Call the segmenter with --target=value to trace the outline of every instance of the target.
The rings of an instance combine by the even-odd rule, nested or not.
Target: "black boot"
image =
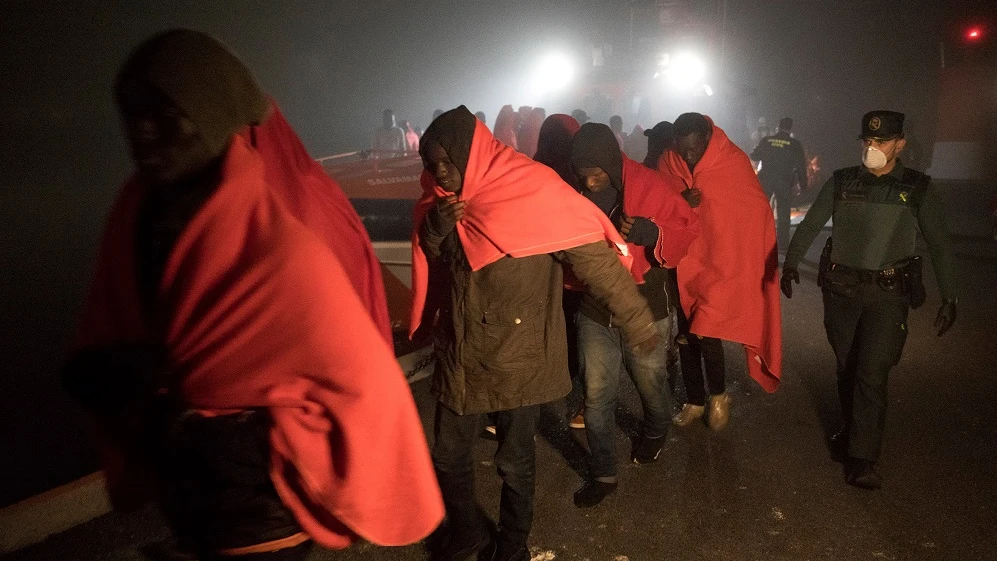
[[[596,480],[587,482],[574,495],[574,504],[580,508],[587,508],[596,506],[605,498],[616,490],[617,486],[617,482],[605,482]]]
[[[830,437],[829,448],[832,459],[837,462],[845,462],[847,459],[848,445],[849,437],[848,439],[849,429],[846,427],[842,427],[841,429]]]
[[[882,477],[874,470],[874,461],[857,458],[849,458],[846,464],[846,482],[851,485],[868,490],[875,490],[881,488],[882,484]]]

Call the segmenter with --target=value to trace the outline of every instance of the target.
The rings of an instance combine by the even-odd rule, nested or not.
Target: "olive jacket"
[[[605,243],[591,243],[551,253],[517,258],[505,257],[476,271],[471,270],[455,230],[441,232],[432,216],[422,224],[420,242],[430,261],[430,285],[435,288],[426,308],[435,309],[434,340],[437,363],[432,382],[432,391],[442,404],[459,414],[485,413],[548,402],[564,396],[570,391],[565,320],[562,308],[563,266],[569,266],[577,279],[618,318],[625,337],[631,345],[642,343],[654,336],[653,317],[631,276],[612,249]]]

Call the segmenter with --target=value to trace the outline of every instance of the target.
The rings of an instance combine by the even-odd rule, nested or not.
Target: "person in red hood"
[[[684,113],[673,124],[674,143],[661,157],[659,170],[678,179],[677,186],[699,213],[701,233],[677,269],[681,308],[680,329],[686,336],[687,343],[680,346],[681,361],[688,401],[674,421],[679,425],[686,425],[703,416],[706,404],[701,366],[704,361],[711,398],[708,422],[712,430],[722,430],[729,420],[729,396],[726,391],[724,358],[721,339],[743,344],[747,357],[749,374],[769,393],[777,389],[781,372],[781,326],[778,269],[774,220],[766,198],[746,154],[734,145],[722,130],[707,117],[697,113]]]
[[[426,131],[421,144],[424,195],[416,204],[413,239],[413,330],[424,323],[433,327],[437,359],[431,389],[438,400],[434,429],[433,457],[449,520],[427,545],[432,559],[462,560],[494,544],[493,560],[530,560],[527,540],[532,523],[535,476],[534,434],[540,406],[564,396],[569,390],[565,328],[561,304],[564,266],[616,315],[627,345],[643,351],[660,345],[652,316],[621,260],[627,246],[604,214],[560,179],[555,172],[498,141],[463,105],[440,116]],[[475,499],[473,446],[491,412],[495,413],[498,447],[494,461],[503,482],[497,535],[493,537],[490,522]]]
[[[540,131],[546,118],[546,111],[542,108],[531,108],[527,114],[518,135],[518,150],[529,157],[534,157],[538,147]]]
[[[677,180],[658,174],[623,155],[613,131],[604,124],[586,123],[572,139],[572,165],[581,180],[581,192],[616,224],[634,256],[632,271],[641,293],[651,308],[661,343],[648,354],[636,355],[627,348],[613,313],[589,295],[584,295],[575,318],[585,391],[584,420],[589,447],[587,483],[573,496],[577,507],[591,507],[596,505],[617,488],[615,413],[621,366],[630,375],[641,401],[643,412],[641,430],[630,457],[632,462],[639,465],[656,461],[664,445],[671,420],[671,412],[666,365],[672,338],[672,320],[665,285],[667,273],[664,267],[673,267],[679,263],[698,234],[698,217],[678,193]]]
[[[495,120],[493,128],[495,138],[506,145],[518,150],[518,133],[519,129],[516,112],[511,105],[504,105],[500,110]]]
[[[124,185],[109,217],[74,354],[65,371],[66,387],[86,405],[96,421],[107,489],[115,508],[134,508],[151,498],[158,503],[182,547],[203,559],[303,560],[313,542],[339,550],[362,538],[381,545],[413,544],[429,534],[443,518],[443,504],[414,400],[384,333],[373,316],[377,300],[362,301],[371,273],[348,276],[333,245],[347,242],[328,233],[349,231],[355,224],[330,224],[344,217],[322,202],[323,214],[295,214],[288,206],[292,190],[306,190],[315,167],[293,162],[300,155],[283,120],[268,125],[268,100],[247,68],[219,41],[193,30],[172,30],[151,37],[134,51],[119,73],[115,94],[138,171]],[[361,257],[348,266],[367,267]],[[295,150],[280,157],[272,151]]]

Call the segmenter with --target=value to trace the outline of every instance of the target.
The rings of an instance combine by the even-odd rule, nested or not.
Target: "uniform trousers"
[[[907,336],[907,321],[910,300],[898,284],[890,289],[884,289],[874,282],[860,282],[851,286],[832,285],[823,289],[825,329],[836,358],[838,391],[848,442],[847,455],[854,458],[876,461],[880,452],[887,408],[888,374],[900,359]]]
[[[773,180],[769,180],[764,186],[765,193],[770,199],[774,194],[775,202],[777,241],[779,249],[784,252],[787,250],[790,241],[791,211],[793,196],[793,182],[780,182]]]

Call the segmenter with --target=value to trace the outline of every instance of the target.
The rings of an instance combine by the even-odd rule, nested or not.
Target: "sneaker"
[[[849,458],[846,467],[846,482],[851,485],[868,490],[876,490],[881,488],[882,484],[882,477],[874,470],[874,461],[856,458]]]
[[[569,427],[573,429],[585,429],[584,410],[584,404],[580,406],[580,407],[575,415],[570,419],[569,423]]]
[[[615,491],[618,485],[616,482],[603,482],[598,480],[586,482],[574,495],[574,504],[580,508],[588,508],[596,506],[604,499]]]
[[[641,436],[633,450],[631,458],[634,464],[640,465],[652,463],[657,460],[663,448],[665,440],[664,436],[649,438]]]
[[[716,431],[720,431],[727,426],[730,417],[729,408],[731,399],[728,393],[724,393],[712,396],[710,400],[710,410],[708,418],[708,424],[711,430]]]
[[[673,417],[673,424],[682,427],[689,425],[698,419],[702,418],[705,412],[705,407],[702,405],[694,405],[686,402],[683,406],[680,412]]]

